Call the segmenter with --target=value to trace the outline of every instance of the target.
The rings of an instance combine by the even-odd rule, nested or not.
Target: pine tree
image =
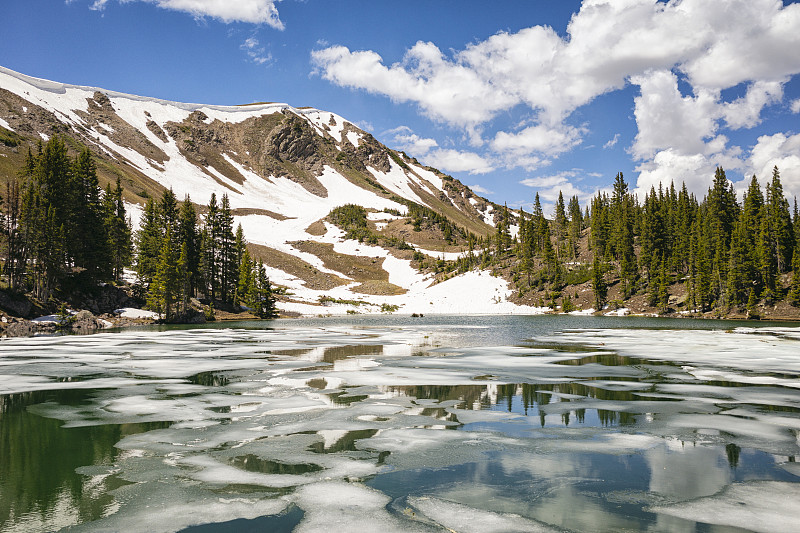
[[[162,242],[157,265],[150,291],[148,302],[150,309],[164,316],[165,321],[169,321],[173,318],[175,301],[180,296],[181,285],[181,278],[179,268],[179,258],[175,253],[173,242],[172,227],[166,226]]]
[[[766,205],[762,210],[762,214],[757,246],[757,254],[759,258],[759,266],[761,277],[761,284],[762,289],[761,298],[770,303],[775,297],[776,293],[777,260],[775,252],[773,248],[774,245],[773,234],[771,230],[771,219],[766,212],[767,210]]]
[[[113,279],[119,279],[122,275],[124,268],[130,265],[133,257],[132,232],[126,213],[123,198],[123,190],[118,176],[114,190],[109,184],[106,189],[103,199],[104,205],[104,224],[108,238],[108,244],[110,252],[110,263]]]
[[[579,202],[577,196],[572,196],[568,204],[569,224],[569,257],[575,259],[578,254],[578,245],[581,237],[581,233],[583,225],[583,219]]]
[[[188,193],[180,207],[179,216],[179,241],[182,247],[186,245],[186,266],[189,286],[188,290],[190,297],[195,295],[199,289],[201,281],[200,262],[200,247],[201,249],[200,236],[197,226],[197,215]]]
[[[788,202],[784,196],[778,168],[774,166],[772,180],[767,188],[767,215],[770,219],[770,238],[772,242],[771,246],[775,255],[776,267],[778,273],[788,272],[790,266],[795,242]]]
[[[747,303],[747,317],[751,319],[758,319],[758,313],[757,308],[758,300],[755,289],[751,289],[749,295]]]
[[[603,267],[596,253],[592,265],[592,286],[594,294],[594,304],[595,310],[599,311],[602,310],[606,302],[608,288],[605,280]]]
[[[792,280],[788,295],[788,300],[790,304],[796,307],[800,307],[800,250],[796,247],[793,255],[792,264]]]
[[[255,290],[254,267],[252,260],[251,262],[249,251],[245,248],[243,252],[239,267],[238,283],[236,293],[234,300],[234,305],[238,305],[243,304],[252,308],[249,304],[253,302],[253,294]]]
[[[4,268],[10,288],[15,291],[20,289],[25,270],[25,249],[20,227],[21,207],[21,195],[19,181],[15,176],[6,182],[6,192],[4,202],[4,213],[2,219],[2,231],[4,238]],[[33,158],[29,149],[28,156]]]
[[[736,307],[740,306],[745,303],[755,273],[752,264],[748,244],[748,237],[745,212],[743,211],[735,227],[732,235],[729,256],[727,287],[728,305]]]
[[[275,303],[275,299],[269,279],[266,274],[266,270],[263,263],[259,262],[255,274],[255,290],[253,294],[253,298],[250,306],[256,316],[263,318],[275,318],[277,314]]]
[[[152,198],[148,198],[145,205],[140,227],[136,237],[136,270],[139,283],[146,289],[152,283],[158,268],[162,245],[162,232],[155,202]]]
[[[233,219],[227,194],[223,194],[218,217],[218,238],[217,245],[219,252],[220,280],[219,278],[220,294],[221,301],[232,302],[235,292],[239,266],[236,247],[236,242],[233,230]]]
[[[212,192],[208,206],[207,213],[205,217],[203,230],[201,236],[201,245],[202,251],[201,258],[203,275],[205,287],[205,293],[212,301],[217,299],[219,295],[219,273],[220,267],[218,239],[220,233],[219,210],[215,194]]]

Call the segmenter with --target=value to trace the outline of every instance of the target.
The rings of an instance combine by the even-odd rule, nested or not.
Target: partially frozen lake
[[[476,531],[796,531],[800,497],[800,328],[777,324],[561,316],[507,317],[411,317],[375,316],[225,324],[221,327],[138,329],[84,336],[0,340],[0,531],[281,531]]]

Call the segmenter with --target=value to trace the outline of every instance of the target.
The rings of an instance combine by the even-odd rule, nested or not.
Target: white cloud
[[[245,51],[248,57],[251,61],[260,65],[271,63],[273,59],[271,53],[266,52],[265,48],[261,46],[258,40],[254,37],[248,37],[240,47],[241,49]]]
[[[319,74],[333,83],[385,95],[396,101],[415,103],[427,117],[465,130],[472,143],[478,146],[482,132],[493,118],[522,104],[535,118],[533,125],[520,132],[495,132],[489,146],[505,164],[534,169],[546,164],[552,158],[579,145],[585,131],[569,127],[565,121],[573,111],[601,95],[622,88],[631,81],[642,89],[636,100],[635,116],[639,130],[631,150],[651,180],[660,163],[676,170],[705,167],[695,163],[730,159],[737,151],[719,131],[723,128],[752,128],[760,123],[763,108],[783,101],[783,84],[800,70],[800,4],[785,5],[779,0],[727,0],[721,3],[704,0],[584,0],[579,12],[572,16],[564,39],[549,27],[537,26],[511,33],[503,32],[445,55],[434,43],[417,42],[400,62],[387,66],[375,51],[353,51],[338,45],[313,52],[312,59]],[[731,102],[722,97],[724,89],[746,84],[746,95]],[[678,77],[687,83],[691,91],[686,95],[679,90]],[[800,112],[800,103],[791,103],[792,112]]]
[[[609,149],[615,146],[618,142],[620,138],[620,134],[619,133],[615,133],[614,137],[605,143],[603,147],[605,149]]]
[[[528,178],[519,182],[523,185],[537,189],[544,211],[548,213],[553,210],[558,198],[559,194],[563,194],[565,202],[569,200],[572,196],[577,196],[582,205],[586,205],[596,193],[597,189],[582,189],[576,186],[574,182],[579,180],[581,174],[579,170],[569,170],[550,175]]]
[[[796,114],[800,112],[800,98],[797,99],[791,102],[790,107],[791,111]]]
[[[641,87],[641,95],[635,98],[635,108],[634,113],[639,130],[631,149],[633,155],[638,159],[650,159],[660,150],[671,149],[682,154],[702,153],[706,151],[705,140],[711,138],[717,132],[717,124],[715,119],[718,115],[717,97],[712,91],[703,90],[696,96],[682,96],[678,88],[677,76],[672,71],[652,71],[632,78],[631,82]]]
[[[431,149],[438,147],[437,141],[431,138],[423,138],[412,132],[410,128],[403,126],[385,133],[394,134],[393,138],[391,142],[394,146],[403,151],[416,157],[421,157],[428,153]]]
[[[748,88],[745,96],[732,102],[722,104],[722,115],[728,126],[734,129],[755,127],[760,121],[760,114],[764,107],[780,102],[783,97],[783,84],[788,80],[784,79],[780,81],[758,81],[751,84]]]
[[[473,184],[475,185],[468,185],[469,188],[474,192],[485,195],[491,195],[495,194],[495,192],[487,189],[482,186],[478,184]]]
[[[785,194],[790,198],[796,196],[800,197],[800,134],[788,136],[782,133],[760,136],[755,145],[747,162],[746,176],[755,174],[763,184],[772,177],[772,169],[776,165],[780,172]]]
[[[453,149],[436,149],[425,155],[422,159],[426,165],[450,172],[467,172],[470,174],[485,174],[493,171],[495,168],[490,161],[479,155],[473,152],[461,151]]]
[[[434,44],[420,41],[407,51],[402,62],[386,67],[377,53],[370,51],[352,51],[342,46],[335,46],[312,52],[312,59],[322,77],[341,86],[363,89],[387,96],[397,102],[416,102],[427,116],[459,127],[472,128],[488,120],[498,111],[507,108],[515,102],[512,97],[500,93],[488,82],[480,79],[474,71],[464,66],[448,61]]]
[[[281,31],[285,27],[280,19],[276,4],[279,0],[237,0],[233,1],[223,0],[119,0],[120,3],[127,3],[135,1],[142,1],[154,4],[161,8],[184,12],[199,18],[208,17],[218,19],[225,23],[240,22],[259,24],[266,24]],[[104,9],[109,0],[94,0],[91,9],[100,10]]]
[[[528,127],[517,133],[498,132],[494,139],[490,144],[491,148],[498,152],[516,155],[537,152],[550,156],[555,156],[568,150],[580,143],[580,130],[568,125],[562,125],[556,128],[545,126],[540,124]]]

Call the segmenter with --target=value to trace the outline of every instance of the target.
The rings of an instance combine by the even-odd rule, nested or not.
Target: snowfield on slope
[[[327,234],[321,237],[308,234],[305,228],[325,217],[333,208],[346,204],[357,204],[378,210],[391,209],[407,213],[405,206],[354,184],[331,167],[325,166],[317,181],[328,191],[327,197],[317,196],[289,178],[271,176],[264,178],[236,160],[234,152],[222,152],[222,156],[245,180],[236,184],[213,166],[200,167],[185,158],[175,139],[168,136],[165,141],[147,128],[150,121],[164,130],[169,122],[181,123],[195,111],[205,113],[207,125],[216,120],[233,124],[253,118],[288,110],[307,121],[318,135],[331,137],[340,145],[346,142],[358,147],[364,138],[352,129],[345,132],[348,122],[336,114],[311,108],[298,109],[282,103],[230,106],[179,103],[95,88],[65,84],[29,77],[0,66],[0,86],[56,115],[62,121],[84,131],[112,158],[125,161],[161,185],[172,189],[180,201],[188,194],[195,203],[206,204],[213,192],[219,198],[227,192],[232,209],[264,209],[287,218],[282,219],[263,214],[235,216],[235,224],[241,224],[247,241],[296,256],[320,271],[347,278],[344,274],[327,268],[319,257],[296,249],[289,243],[307,240],[333,244],[335,252],[355,256],[384,258],[383,266],[389,275],[389,282],[405,289],[405,294],[393,296],[370,296],[351,291],[360,283],[354,282],[326,291],[308,289],[302,280],[271,267],[268,273],[273,282],[286,286],[301,303],[280,303],[285,310],[309,314],[343,314],[348,311],[381,312],[381,305],[397,306],[400,313],[542,313],[542,308],[516,306],[507,300],[511,292],[506,281],[476,270],[434,285],[432,278],[421,274],[411,267],[410,261],[395,258],[382,248],[345,240],[341,231],[327,224]],[[116,114],[168,156],[161,164],[136,151],[112,141],[113,128],[104,124],[93,127],[80,115],[89,111],[89,101],[98,91],[107,95]],[[442,179],[431,171],[409,162],[407,170],[390,158],[388,173],[370,167],[366,168],[386,190],[426,206],[412,185],[435,196],[446,193]],[[368,303],[357,307],[345,305],[318,306],[321,295],[342,300],[360,300]],[[141,205],[126,204],[132,223],[136,229],[141,219]],[[461,253],[417,249],[421,252],[436,258],[456,259]],[[488,224],[493,224],[490,205],[484,216]],[[391,220],[390,214],[381,218],[370,215],[371,220]],[[12,129],[4,120],[0,125]]]

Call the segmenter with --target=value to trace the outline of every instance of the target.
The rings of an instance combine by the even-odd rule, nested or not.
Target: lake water
[[[229,323],[193,328],[144,328],[82,336],[0,340],[0,531],[299,531],[456,531],[460,532],[557,531],[797,531],[800,495],[800,329],[797,325],[625,318],[550,316],[520,317],[357,317]]]

